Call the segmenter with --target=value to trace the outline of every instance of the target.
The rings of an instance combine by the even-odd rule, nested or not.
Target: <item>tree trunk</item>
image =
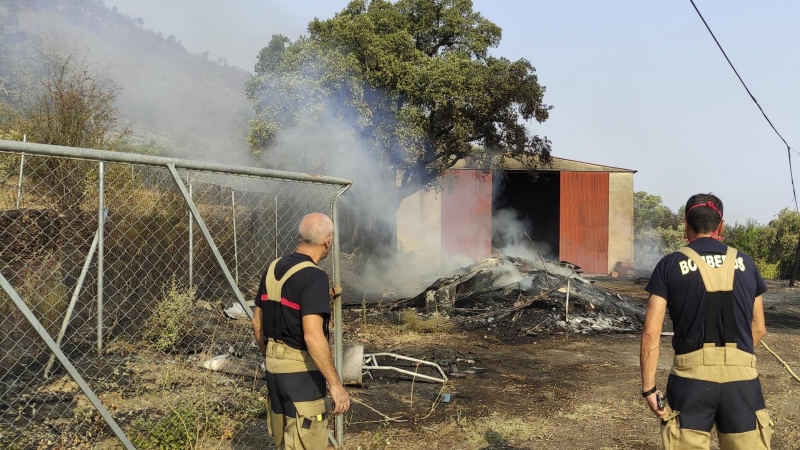
[[[796,250],[795,258],[790,277],[789,286],[794,286],[796,277],[797,276],[798,266],[800,263],[800,233],[798,236],[798,244]]]

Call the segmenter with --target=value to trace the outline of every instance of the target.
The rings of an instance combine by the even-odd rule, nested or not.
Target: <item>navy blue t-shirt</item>
[[[282,302],[269,301],[265,284],[266,270],[262,276],[255,299],[255,306],[262,308],[262,327],[265,339],[280,334],[283,341],[290,347],[302,350],[307,350],[304,338],[302,323],[302,317],[311,314],[320,314],[323,318],[323,330],[328,336],[328,321],[331,314],[329,284],[328,276],[322,269],[309,267],[301,269],[286,281],[280,294]],[[306,255],[294,252],[281,258],[275,268],[275,276],[279,281],[290,268],[302,262],[313,262],[312,258]],[[276,330],[276,324],[283,324],[282,330]],[[276,320],[278,313],[282,316]]]
[[[649,293],[666,299],[670,317],[674,326],[673,348],[676,354],[685,354],[703,348],[706,312],[706,291],[700,273],[694,263],[681,253],[676,252],[662,258],[654,270],[646,289]],[[750,256],[738,251],[734,279],[734,311],[737,347],[745,352],[754,353],[751,326],[755,298],[768,290]],[[710,238],[701,238],[687,245],[707,260],[712,268],[718,267],[724,261],[727,250],[726,244]],[[722,315],[718,310],[716,346],[724,346]]]

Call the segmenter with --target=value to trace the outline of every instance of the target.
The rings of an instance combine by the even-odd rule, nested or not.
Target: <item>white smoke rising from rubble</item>
[[[527,219],[521,218],[518,211],[510,207],[495,211],[492,222],[492,236],[493,242],[502,242],[502,246],[494,249],[494,253],[498,255],[522,258],[538,262],[551,253],[551,247],[545,243],[532,241],[532,223]],[[532,288],[533,279],[532,275],[521,276],[520,286],[523,291]]]
[[[370,149],[369,144],[356,133],[351,123],[337,119],[332,112],[324,112],[314,122],[302,124],[279,133],[274,147],[265,152],[264,161],[284,169],[306,172],[323,173],[348,179],[354,183],[341,200],[340,212],[346,213],[362,212],[371,216],[358,218],[370,223],[385,235],[396,232],[397,194],[393,172],[378,159],[377,152]],[[369,295],[386,289],[400,296],[411,296],[417,294],[440,274],[472,262],[467,259],[452,257],[443,257],[441,267],[432,260],[386,249],[379,253],[379,259],[369,259],[357,276],[358,280],[344,280],[367,290]],[[348,219],[340,215],[340,229]],[[360,298],[363,292],[351,292],[351,296]]]
[[[501,241],[503,245],[495,249],[496,254],[535,260],[546,258],[553,252],[547,243],[531,241],[533,227],[530,220],[521,218],[519,212],[512,208],[507,208],[497,211],[493,217],[492,224],[492,237],[494,242]]]

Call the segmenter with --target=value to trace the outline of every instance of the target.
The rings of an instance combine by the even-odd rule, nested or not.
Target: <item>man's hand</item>
[[[658,389],[656,392],[646,397],[647,403],[651,410],[656,416],[660,420],[666,412],[666,407],[663,411],[658,408],[657,396],[662,394]]]
[[[349,395],[341,384],[330,387],[330,394],[331,400],[333,404],[333,415],[341,415],[347,412],[350,406],[350,402]]]

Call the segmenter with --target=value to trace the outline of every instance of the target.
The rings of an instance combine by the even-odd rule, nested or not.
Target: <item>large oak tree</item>
[[[523,161],[531,170],[550,161],[550,142],[545,138],[531,134],[525,122],[547,120],[550,108],[543,100],[545,89],[539,83],[533,65],[525,59],[513,61],[489,53],[500,43],[502,29],[475,11],[470,0],[355,0],[332,18],[325,20],[315,19],[308,26],[309,35],[293,42],[277,34],[259,54],[253,77],[247,87],[247,95],[254,103],[256,117],[251,123],[249,140],[255,155],[267,155],[278,145],[281,134],[293,128],[325,119],[340,121],[368,147],[375,172],[383,172],[388,188],[395,190],[391,206],[394,212],[402,199],[424,187],[429,187],[461,158],[470,158],[479,168],[492,169],[505,157]],[[333,157],[326,148],[319,148],[319,155]]]

